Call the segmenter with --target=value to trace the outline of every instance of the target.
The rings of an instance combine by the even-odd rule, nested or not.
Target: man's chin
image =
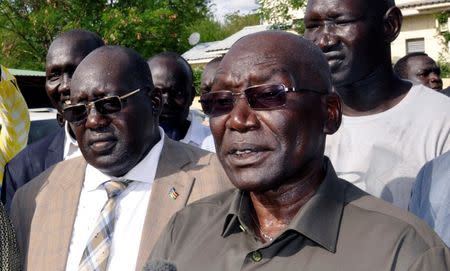
[[[129,161],[125,164],[122,159],[116,160],[108,159],[108,157],[101,157],[100,159],[96,159],[95,161],[88,162],[89,164],[99,170],[103,173],[107,175],[116,177],[120,177],[124,175],[135,166]]]

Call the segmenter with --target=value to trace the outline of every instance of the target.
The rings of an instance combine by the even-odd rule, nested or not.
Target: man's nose
[[[315,43],[323,50],[321,51],[326,51],[330,49],[338,43],[338,38],[335,32],[335,27],[331,24],[325,24],[322,28],[322,30],[319,35]]]
[[[432,72],[429,75],[429,79],[431,82],[440,81],[441,81],[440,75],[436,74],[438,73]]]
[[[235,130],[241,132],[245,132],[251,130],[258,129],[260,122],[256,113],[250,106],[247,101],[245,97],[236,97],[233,108],[229,115],[226,125],[228,129]]]
[[[68,93],[70,90],[70,86],[71,76],[69,74],[65,73],[61,76],[61,82],[58,88],[58,92],[61,93]]]
[[[94,129],[107,126],[110,121],[110,118],[109,118],[104,115],[99,113],[95,108],[95,106],[91,106],[93,107],[87,108],[87,114],[86,118],[85,127],[87,129]]]

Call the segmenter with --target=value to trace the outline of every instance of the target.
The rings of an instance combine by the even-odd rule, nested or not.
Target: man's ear
[[[387,12],[385,14],[383,20],[385,41],[389,43],[393,42],[396,39],[400,32],[402,24],[403,17],[401,11],[398,7],[394,6],[394,7],[389,8]]]
[[[154,88],[154,89],[149,91],[148,95],[150,96],[152,105],[152,114],[156,117],[158,117],[160,114],[161,113],[163,104],[162,99],[162,93],[160,89],[158,88]]]
[[[335,93],[331,93],[325,96],[325,101],[327,112],[326,118],[324,126],[324,133],[330,135],[336,132],[340,126],[342,119],[342,109],[341,98]]]

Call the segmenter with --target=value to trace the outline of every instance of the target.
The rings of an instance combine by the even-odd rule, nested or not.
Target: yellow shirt
[[[4,168],[5,164],[11,160],[14,156],[26,146],[30,124],[30,119],[27,105],[17,85],[16,80],[9,72],[6,68],[0,65],[1,70],[0,87],[0,121],[1,125],[0,134],[0,184],[3,180]]]

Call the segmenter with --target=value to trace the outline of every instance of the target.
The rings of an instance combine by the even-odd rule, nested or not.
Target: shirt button
[[[252,253],[251,257],[254,262],[258,262],[261,261],[262,257],[262,256],[261,252],[257,251],[256,251],[252,252]]]

